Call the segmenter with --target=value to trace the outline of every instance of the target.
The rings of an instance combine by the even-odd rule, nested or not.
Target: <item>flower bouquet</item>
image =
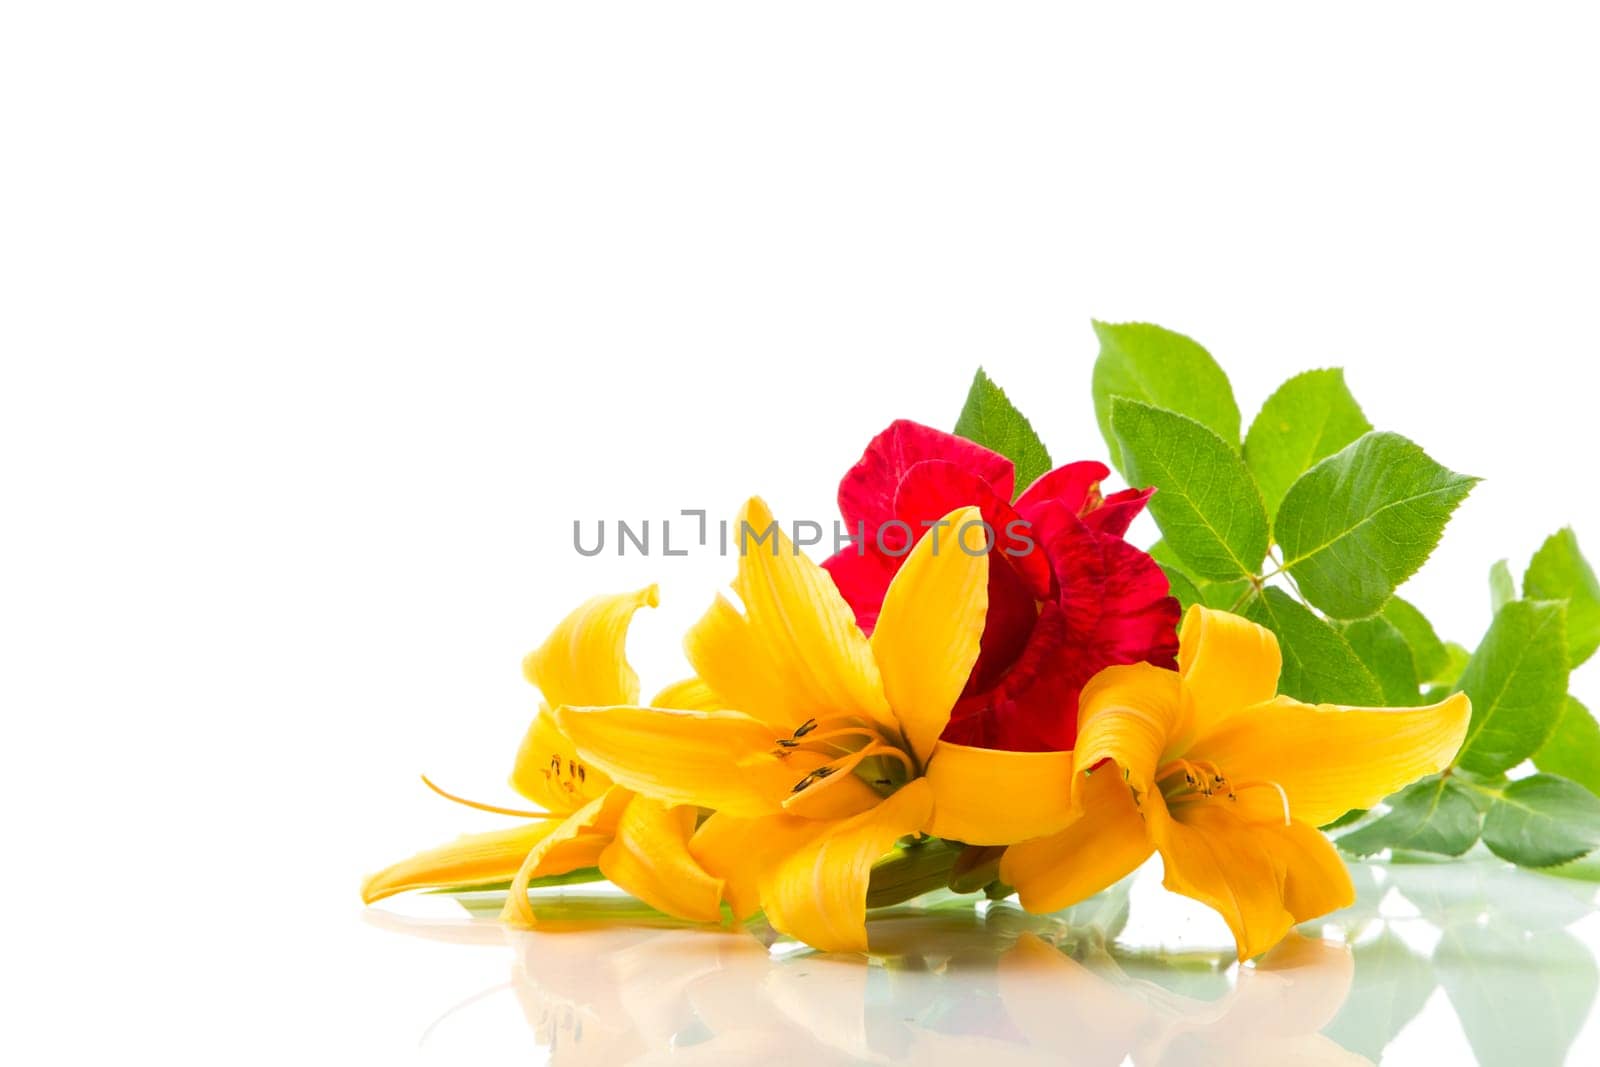
[[[846,544],[819,562],[757,497],[747,501],[730,530],[738,556],[731,597],[719,595],[683,640],[693,674],[646,699],[623,650],[633,614],[658,602],[656,588],[596,597],[577,607],[523,663],[542,699],[514,760],[510,784],[533,808],[507,808],[447,797],[518,821],[417,854],[367,879],[367,902],[408,890],[504,890],[503,922],[536,925],[539,887],[605,878],[661,912],[710,925],[762,915],[774,929],[823,951],[866,951],[866,911],[939,889],[1017,899],[1031,912],[1058,911],[1111,886],[1159,853],[1166,887],[1215,909],[1231,928],[1241,961],[1266,952],[1298,924],[1350,905],[1355,893],[1340,852],[1464,854],[1480,841],[1501,859],[1535,869],[1570,863],[1600,846],[1600,725],[1567,692],[1568,672],[1600,646],[1600,589],[1570,530],[1555,534],[1534,556],[1519,590],[1504,562],[1491,573],[1495,620],[1474,650],[1447,641],[1395,590],[1423,564],[1476,479],[1449,471],[1400,434],[1373,430],[1336,369],[1297,374],[1273,393],[1245,432],[1225,372],[1194,340],[1151,325],[1099,325],[1093,401],[1110,458],[1056,465],[1026,419],[980,369],[953,433],[900,420],[873,438],[838,487]],[[1163,537],[1146,551],[1124,539],[1131,522],[1148,508]],[[1130,487],[1105,491],[1114,466]]]

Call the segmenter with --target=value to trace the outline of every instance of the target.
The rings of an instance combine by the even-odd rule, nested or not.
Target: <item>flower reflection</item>
[[[422,923],[374,915],[377,922],[424,936],[481,943],[495,938],[513,949],[511,986],[537,1043],[557,1065],[765,1063],[821,1065],[859,1063],[1102,1064],[1367,1063],[1319,1034],[1349,994],[1353,965],[1346,947],[1294,937],[1252,966],[1235,967],[1229,950],[1182,954],[1179,965],[1236,974],[1233,985],[1218,999],[1197,999],[1130,972],[1155,971],[1147,959],[1108,951],[1104,924],[1080,925],[1083,913],[1033,917],[1006,903],[979,909],[964,900],[880,912],[869,924],[871,966],[854,957],[811,953],[762,927],[716,933],[659,919],[632,924],[546,921],[534,932],[466,922]]]
[[[1596,1061],[1591,1048],[1580,1055],[1576,1044],[1590,1014],[1600,980],[1593,951],[1571,928],[1593,920],[1597,894],[1596,885],[1517,869],[1486,856],[1447,864],[1430,862],[1352,865],[1358,903],[1333,918],[1353,947],[1359,982],[1326,1032],[1349,1048],[1375,1058],[1441,993],[1460,1026],[1463,1039],[1478,1063],[1526,1066]]]

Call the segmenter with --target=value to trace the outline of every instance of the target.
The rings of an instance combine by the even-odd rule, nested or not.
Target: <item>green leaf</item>
[[[1387,848],[1455,856],[1463,855],[1478,839],[1483,818],[1467,789],[1453,779],[1436,776],[1413,784],[1387,800],[1391,810],[1373,822],[1339,837],[1336,843],[1341,849],[1355,855],[1368,856]]]
[[[1600,883],[1600,853],[1592,852],[1586,856],[1569,863],[1541,869],[1542,873],[1581,882]]]
[[[1583,704],[1569,695],[1555,728],[1548,739],[1533,757],[1534,764],[1540,770],[1575,781],[1591,791],[1600,794],[1600,724]]]
[[[1149,547],[1150,559],[1157,561],[1170,580],[1176,573],[1179,582],[1173,582],[1173,596],[1179,598],[1187,611],[1191,602],[1185,595],[1198,595],[1197,603],[1202,603],[1208,608],[1217,608],[1227,611],[1240,605],[1250,590],[1250,583],[1244,579],[1232,582],[1216,582],[1188,573],[1178,556],[1165,541],[1157,541]],[[1178,592],[1180,582],[1188,582],[1193,591]]]
[[[1404,436],[1376,431],[1317,464],[1290,487],[1276,519],[1275,536],[1285,554],[1285,564],[1309,602],[1334,617],[1350,620],[1379,612],[1399,584],[1414,574],[1435,547],[1450,516],[1478,480],[1444,469]]]
[[[1541,748],[1551,734],[1565,706],[1568,675],[1563,603],[1543,601],[1514,601],[1500,610],[1465,670],[1457,687],[1471,698],[1472,714],[1464,744],[1457,758],[1459,765],[1477,774],[1490,775],[1505,772]]]
[[[1498,795],[1510,781],[1503,775],[1497,775],[1486,778],[1463,773],[1456,775],[1456,779],[1469,787],[1468,792],[1480,813],[1486,813]]]
[[[1178,597],[1185,611],[1193,603],[1198,602],[1208,607],[1224,610],[1237,609],[1251,587],[1247,580],[1227,581],[1214,581],[1195,577],[1187,572],[1177,555],[1164,540],[1159,540],[1147,551],[1168,576],[1172,595]]]
[[[1439,984],[1428,959],[1407,945],[1404,938],[1385,925],[1375,939],[1353,945],[1354,967],[1363,980],[1354,983],[1337,1016],[1323,1031],[1341,1048],[1377,1064],[1385,1048],[1420,1011]]]
[[[1567,624],[1570,665],[1574,667],[1586,661],[1600,646],[1600,582],[1579,549],[1576,536],[1570,528],[1565,528],[1549,538],[1534,556],[1524,577],[1524,594],[1533,599],[1568,601]]]
[[[1499,857],[1526,867],[1548,867],[1577,860],[1600,846],[1600,798],[1579,784],[1558,776],[1540,773],[1509,783],[1491,806],[1484,821],[1483,838],[1486,845]]]
[[[1431,624],[1418,608],[1396,595],[1385,606],[1381,615],[1401,632],[1411,650],[1419,683],[1439,683],[1441,674],[1450,666],[1450,656]],[[1456,677],[1451,677],[1448,684],[1453,684]]]
[[[1239,611],[1252,589],[1250,582],[1243,580],[1229,582],[1208,582],[1198,585],[1207,606],[1218,610],[1231,611]]]
[[[1291,484],[1312,465],[1346,446],[1373,429],[1346,386],[1342,369],[1310,370],[1289,379],[1270,396],[1250,426],[1243,445],[1243,455],[1260,488],[1270,518],[1274,514]]]
[[[1252,599],[1245,612],[1249,618],[1273,631],[1279,639],[1283,662],[1279,685],[1280,692],[1306,702],[1370,706],[1381,704],[1383,693],[1379,684],[1338,630],[1277,588],[1267,588],[1263,595]]]
[[[1470,660],[1472,652],[1457,642],[1448,641],[1443,644],[1447,658],[1445,668],[1434,679],[1436,685],[1451,688],[1456,687]]]
[[[1588,1056],[1569,1056],[1590,1012],[1598,982],[1593,952],[1567,930],[1546,929],[1527,934],[1498,920],[1499,916],[1490,911],[1486,922],[1456,922],[1447,927],[1434,955],[1434,965],[1452,1008],[1470,1045],[1472,1061],[1480,1064],[1555,1065],[1587,1062]]]
[[[1331,822],[1318,828],[1326,832],[1346,827],[1363,820],[1368,814],[1370,809],[1359,808],[1349,810]]]
[[[1169,582],[1169,592],[1179,600],[1185,612],[1192,603],[1205,603],[1199,587],[1201,580],[1197,579],[1185,572],[1176,554],[1166,545],[1165,541],[1158,539],[1146,552],[1161,567]]]
[[[1398,628],[1380,615],[1346,624],[1343,628],[1343,634],[1356,654],[1381,685],[1384,704],[1392,706],[1416,706],[1422,701],[1413,654],[1407,640]]]
[[[1193,580],[1175,567],[1160,565],[1169,582],[1169,593],[1177,598],[1183,611],[1195,604],[1206,604],[1205,599]]]
[[[1156,562],[1164,566],[1181,569],[1182,565],[1181,561],[1165,540],[1158,540],[1146,550],[1148,555]]]
[[[1491,566],[1489,579],[1492,613],[1498,613],[1501,608],[1518,598],[1515,583],[1507,560],[1501,559]]]
[[[1093,322],[1101,347],[1094,367],[1092,388],[1096,417],[1115,466],[1131,482],[1135,481],[1122,458],[1121,444],[1112,426],[1113,398],[1124,397],[1190,417],[1218,435],[1235,452],[1240,444],[1240,416],[1227,375],[1206,350],[1189,338],[1156,326],[1142,323],[1112,324]]]
[[[1268,526],[1261,498],[1242,460],[1223,439],[1201,424],[1185,416],[1119,397],[1113,401],[1113,431],[1121,443],[1126,476],[1131,483],[1157,487],[1149,505],[1168,545],[1190,573],[1202,578],[1227,581],[1255,575],[1266,553]]]
[[[1016,469],[1015,489],[1018,496],[1038,477],[1053,467],[1048,452],[1029,422],[1010,401],[1003,390],[991,380],[980,366],[977,372],[955,427],[955,433],[1011,459]]]

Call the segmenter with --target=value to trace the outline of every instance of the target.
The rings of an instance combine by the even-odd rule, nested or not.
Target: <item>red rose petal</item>
[[[1058,668],[1066,637],[1066,624],[1060,607],[1052,602],[1043,606],[1021,654],[993,688],[965,695],[957,704],[942,738],[958,744],[1015,751],[1069,750],[1075,731],[1077,688]]]
[[[1082,515],[1083,522],[1097,532],[1114,537],[1121,538],[1155,492],[1155,488],[1139,489],[1130,488],[1115,493],[1103,500],[1100,505]]]
[[[1016,501],[1016,509],[1025,517],[1032,518],[1036,510],[1044,506],[1064,506],[1074,515],[1082,514],[1092,499],[1098,499],[1098,485],[1111,473],[1105,465],[1094,461],[1079,461],[1059,466],[1036,479]]]
[[[907,420],[897,420],[871,440],[860,460],[845,475],[840,484],[837,504],[850,529],[864,522],[871,537],[879,524],[894,517],[895,496],[904,475],[918,462],[943,459],[987,482],[992,492],[1009,502],[1013,494],[1015,477],[1012,462],[997,453],[958,436]]]
[[[1058,467],[1037,479],[1016,503],[1017,511],[1033,525],[1042,541],[1050,541],[1063,529],[1102,504],[1099,484],[1110,472],[1105,465],[1092,461],[1080,461]]]

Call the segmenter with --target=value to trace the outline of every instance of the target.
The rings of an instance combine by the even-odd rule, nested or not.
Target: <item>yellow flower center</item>
[[[806,791],[820,792],[844,775],[855,771],[880,791],[888,791],[918,773],[915,759],[903,749],[903,741],[888,738],[882,729],[853,718],[813,719],[808,720],[787,737],[776,738],[772,755],[787,759],[800,750],[830,756],[827,762],[809,771],[795,783],[791,792],[797,794]]]
[[[553,752],[549,759],[541,769],[546,781],[572,795],[576,795],[584,786],[588,772],[583,762],[573,758],[565,758],[559,753]]]
[[[1212,761],[1177,758],[1170,761],[1156,771],[1155,782],[1169,808],[1183,804],[1221,798],[1237,803],[1239,792],[1254,789],[1270,789],[1276,792],[1282,807],[1284,824],[1289,825],[1291,821],[1290,809],[1286,792],[1278,782],[1262,779],[1233,781]]]

